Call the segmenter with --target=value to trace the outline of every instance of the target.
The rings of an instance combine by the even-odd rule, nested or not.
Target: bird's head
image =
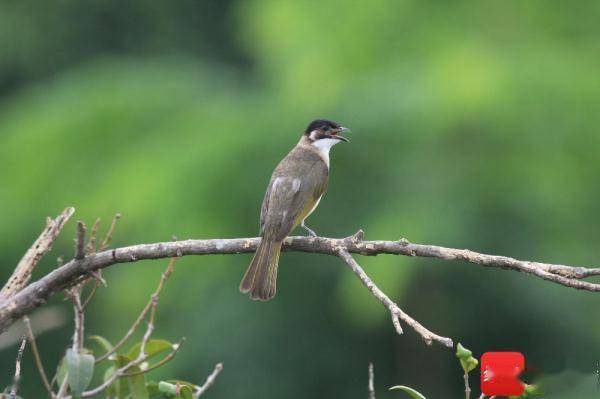
[[[349,142],[349,139],[340,134],[350,130],[333,121],[323,119],[319,119],[311,122],[308,126],[304,134],[311,143],[318,146],[322,146],[326,145],[330,147],[342,141]]]

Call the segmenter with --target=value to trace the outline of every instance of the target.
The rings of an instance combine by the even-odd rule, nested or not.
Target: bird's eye
[[[323,129],[324,132],[327,132],[331,130],[331,127],[329,126],[324,126]]]

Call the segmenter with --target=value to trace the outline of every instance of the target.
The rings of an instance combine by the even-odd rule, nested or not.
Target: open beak
[[[339,134],[342,133],[350,132],[350,129],[349,129],[345,127],[341,127],[337,129],[336,129],[332,135],[332,138],[347,142],[349,142],[351,141],[347,138]]]

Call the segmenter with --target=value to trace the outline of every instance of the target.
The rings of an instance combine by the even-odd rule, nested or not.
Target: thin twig
[[[82,305],[82,309],[85,310],[89,304],[96,294],[99,287],[102,283],[100,279],[96,278],[93,286],[85,301],[84,301]],[[100,273],[100,271],[97,272]]]
[[[129,369],[135,366],[139,366],[148,359],[148,355],[146,352],[146,347],[155,328],[155,318],[160,292],[164,283],[168,278],[172,271],[175,260],[172,260],[167,267],[167,269],[162,276],[157,289],[151,297],[150,306],[150,310],[146,330],[143,336],[140,347],[140,352],[136,359],[134,359],[122,367],[118,369],[108,378],[102,384],[95,388],[84,392],[81,395],[82,398],[92,397],[99,394],[105,390],[117,379],[126,375]],[[178,348],[173,350],[176,352]]]
[[[75,246],[75,254],[74,259],[79,260],[83,259],[85,256],[85,235],[87,227],[80,219],[77,223],[77,236]]]
[[[95,363],[98,363],[106,359],[120,348],[136,331],[152,307],[154,298],[159,296],[165,283],[168,279],[173,271],[175,263],[176,263],[178,258],[171,258],[167,267],[163,273],[156,289],[149,300],[140,313],[138,317],[124,336],[114,345],[112,349],[97,358]]]
[[[13,295],[19,291],[26,285],[30,278],[33,270],[46,253],[50,251],[54,242],[65,224],[76,210],[72,207],[68,207],[54,220],[48,218],[46,226],[38,238],[28,250],[19,262],[10,278],[0,292],[0,298],[7,298]]]
[[[74,313],[74,324],[75,326],[74,331],[72,348],[75,353],[79,353],[83,347],[84,335],[84,320],[85,314],[82,306],[81,299],[81,285],[78,285],[71,290],[69,294],[73,303]]]
[[[206,392],[215,382],[217,377],[223,369],[223,363],[217,363],[213,371],[207,378],[205,382],[202,386],[197,386],[193,394],[194,399],[198,398]]]
[[[465,394],[465,399],[470,399],[471,391],[471,389],[469,383],[469,378],[468,373],[464,373]]]
[[[369,363],[368,372],[369,379],[368,382],[368,387],[369,399],[376,399],[375,393],[374,382],[374,368],[373,363]]]
[[[91,229],[90,237],[86,246],[86,255],[90,255],[96,252],[96,242],[97,232],[101,221],[100,218],[97,218]]]
[[[46,373],[45,372],[34,334],[31,325],[29,318],[26,315],[23,319],[26,331],[34,357],[36,365],[38,369],[40,376],[45,387],[50,396],[53,398],[54,394],[50,384]]]
[[[356,261],[352,257],[344,247],[338,247],[338,255],[344,262],[358,277],[371,293],[389,310],[393,321],[396,317],[404,321],[420,335],[428,346],[434,341],[450,348],[454,345],[452,339],[440,336],[430,331],[404,312],[384,293],[377,286],[368,276]],[[402,335],[402,331],[396,328],[398,333]]]
[[[15,372],[13,380],[13,384],[9,396],[11,399],[15,399],[18,389],[21,376],[21,363],[24,351],[27,341],[27,337],[24,335],[22,339],[21,344],[19,348],[15,364]]]
[[[144,374],[150,371],[158,368],[162,366],[172,360],[178,352],[185,341],[185,338],[181,338],[178,343],[174,344],[171,352],[166,356],[158,362],[142,370],[137,371],[123,374],[124,377],[135,376],[135,375]]]
[[[121,213],[117,213],[114,217],[107,233],[99,248],[99,251],[103,251],[107,249],[110,244],[112,240],[115,229],[118,221],[121,217]]]
[[[64,376],[64,378],[60,386],[56,397],[62,399],[66,393],[68,388],[68,372],[66,372]]]

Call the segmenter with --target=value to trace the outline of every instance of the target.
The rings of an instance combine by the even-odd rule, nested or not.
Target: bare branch
[[[96,243],[97,233],[101,220],[100,218],[97,218],[92,227],[89,240],[87,244],[85,249],[86,255],[90,255],[96,252]]]
[[[195,391],[193,394],[194,399],[198,398],[206,392],[215,382],[217,377],[223,369],[223,363],[217,363],[213,371],[207,378],[205,382],[202,386],[197,386]]]
[[[30,343],[34,357],[36,365],[38,369],[40,376],[45,387],[51,398],[54,394],[44,369],[40,354],[37,345],[36,341],[35,336],[32,330],[31,325],[29,318],[26,315],[23,319],[27,333],[28,339]]]
[[[74,314],[74,332],[73,339],[72,348],[75,353],[79,353],[83,347],[84,335],[84,319],[85,315],[81,300],[81,285],[78,285],[71,290],[68,294],[70,297],[73,304]]]
[[[140,374],[144,374],[150,371],[158,368],[162,366],[172,360],[181,348],[181,346],[185,343],[186,339],[185,338],[181,338],[178,343],[174,344],[171,352],[161,360],[145,369],[135,372],[126,373],[123,375],[124,377],[133,376]]]
[[[464,375],[465,394],[465,399],[470,399],[471,393],[471,389],[469,383],[469,377],[467,372],[465,372]]]
[[[108,378],[102,384],[95,388],[84,392],[81,395],[82,398],[92,397],[99,394],[104,391],[115,381],[119,378],[128,375],[128,372],[132,367],[139,366],[148,359],[148,355],[146,352],[146,347],[155,328],[155,317],[159,299],[159,295],[164,283],[168,278],[172,271],[175,260],[171,260],[162,276],[157,289],[151,298],[150,305],[150,309],[147,326],[141,342],[139,355],[134,359],[125,365],[118,369]],[[178,347],[174,348],[165,363],[178,352],[180,344]]]
[[[121,213],[116,213],[112,221],[108,231],[104,239],[99,248],[99,251],[103,251],[107,249],[110,244],[112,240],[116,225],[118,221],[121,217]]]
[[[428,345],[435,341],[449,348],[453,347],[453,341],[449,338],[440,336],[430,331],[404,312],[384,293],[380,290],[348,252],[345,248],[341,247],[338,250],[338,255],[344,262],[358,277],[367,288],[390,312],[398,333],[402,335],[402,330],[398,330],[400,323],[395,321],[399,318],[420,334],[424,341]]]
[[[104,360],[117,351],[136,331],[148,313],[150,311],[155,300],[154,298],[158,298],[162,290],[165,283],[168,279],[173,271],[174,266],[178,258],[172,258],[169,263],[165,271],[162,275],[158,285],[155,291],[139,315],[125,335],[115,344],[111,350],[100,356],[96,360],[96,364]]]
[[[22,289],[28,282],[31,276],[32,271],[46,253],[50,251],[55,240],[58,236],[63,227],[75,211],[74,207],[68,207],[54,220],[48,219],[47,224],[44,230],[38,238],[25,254],[19,262],[12,275],[0,292],[0,298],[7,298],[13,295]]]
[[[75,249],[75,254],[74,258],[77,260],[82,260],[85,256],[85,235],[87,227],[80,219],[77,223],[77,235]]]
[[[53,295],[61,290],[77,283],[92,272],[119,263],[133,262],[148,259],[157,259],[191,255],[232,254],[255,252],[261,238],[235,238],[228,239],[190,240],[136,245],[109,250],[97,253],[80,260],[73,260],[58,268],[44,277],[24,288],[21,292],[0,302],[0,332],[33,309],[42,305]],[[526,261],[500,256],[482,254],[471,251],[428,245],[413,244],[404,239],[397,241],[362,241],[362,234],[358,234],[342,239],[319,237],[289,237],[285,240],[283,249],[287,251],[297,251],[339,256],[338,248],[343,247],[350,253],[368,255],[389,254],[435,258],[445,260],[464,261],[483,266],[500,268],[524,272],[564,286],[595,292],[600,291],[600,284],[578,280],[587,277],[600,275],[600,268],[588,268]]]
[[[369,399],[376,399],[375,393],[374,382],[374,368],[373,363],[369,363],[368,372],[369,379],[368,386]]]
[[[24,351],[27,341],[27,337],[23,336],[18,352],[15,364],[15,374],[13,380],[13,384],[8,398],[15,399],[17,392],[18,391],[19,383],[21,376],[21,363]]]

